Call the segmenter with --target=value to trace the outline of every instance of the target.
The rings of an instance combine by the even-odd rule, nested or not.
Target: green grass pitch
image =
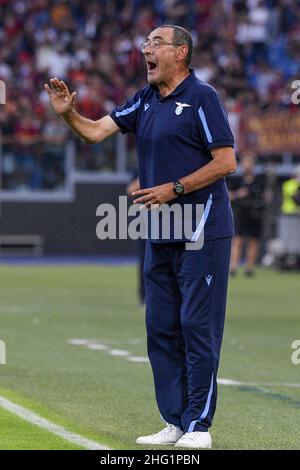
[[[0,395],[39,414],[71,431],[115,449],[141,449],[134,443],[137,435],[157,432],[163,425],[156,407],[150,367],[146,362],[131,362],[119,351],[126,350],[133,356],[146,356],[144,313],[136,302],[136,268],[131,266],[9,266],[1,265],[0,270],[0,340],[5,340],[7,351],[7,365],[0,365]],[[230,280],[227,316],[219,374],[219,378],[235,380],[242,384],[232,386],[220,384],[218,406],[212,431],[214,449],[300,449],[300,388],[289,384],[300,384],[300,367],[291,363],[292,342],[300,337],[300,274],[286,274],[260,269],[254,279],[245,279],[242,275]],[[79,447],[18,418],[0,408],[0,449],[74,449]],[[75,338],[99,341],[107,349],[97,350],[68,343],[69,338]]]

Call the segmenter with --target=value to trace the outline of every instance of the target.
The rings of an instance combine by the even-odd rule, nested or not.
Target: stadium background
[[[0,340],[6,341],[7,365],[0,365],[0,401],[3,397],[77,433],[119,449],[137,448],[133,444],[137,434],[154,432],[161,424],[154,401],[151,374],[146,362],[144,319],[136,297],[135,243],[129,240],[99,241],[96,236],[96,207],[103,202],[117,203],[118,196],[126,193],[126,186],[136,168],[134,138],[118,135],[98,145],[88,146],[73,136],[51,108],[42,85],[54,76],[66,81],[71,90],[77,90],[77,109],[85,115],[96,119],[106,114],[145,84],[146,75],[140,44],[153,28],[163,23],[179,24],[192,32],[195,44],[193,65],[198,76],[216,87],[225,104],[236,140],[238,158],[250,149],[257,155],[256,172],[265,175],[271,195],[264,220],[262,261],[268,249],[267,241],[277,236],[277,224],[280,212],[282,182],[291,177],[300,159],[299,107],[291,102],[292,82],[300,78],[300,0],[220,0],[108,1],[0,0],[0,79],[6,83],[6,105],[0,105],[1,138],[0,143],[1,168],[0,271]],[[213,431],[217,449],[242,448],[299,448],[299,366],[291,362],[292,345],[299,335],[299,273],[279,273],[272,269],[259,269],[255,279],[235,278],[230,284],[228,313],[220,375],[220,403]],[[0,402],[0,413],[0,448],[73,448],[77,447],[8,413]]]
[[[7,88],[7,103],[0,109],[1,132],[1,229],[3,252],[14,243],[22,245],[22,240],[6,237],[10,235],[32,235],[24,239],[24,245],[32,243],[34,252],[37,243],[45,254],[68,253],[76,254],[119,253],[134,253],[135,247],[130,241],[98,242],[95,231],[97,206],[102,202],[117,202],[118,194],[125,194],[125,187],[136,164],[134,138],[118,135],[100,144],[89,146],[73,136],[51,109],[43,84],[56,75],[67,82],[71,90],[77,90],[77,109],[86,116],[96,119],[110,112],[114,105],[122,103],[145,83],[145,67],[139,44],[152,28],[163,23],[176,23],[187,28],[192,32],[195,44],[193,63],[197,76],[215,86],[225,103],[237,143],[236,148],[239,156],[243,150],[253,149],[258,158],[257,171],[270,175],[269,184],[275,193],[265,218],[265,238],[275,237],[281,182],[292,175],[294,165],[300,161],[299,108],[291,102],[292,83],[300,74],[300,6],[298,0],[235,1],[231,0],[147,1],[63,1],[37,0],[32,2],[1,0],[0,51],[0,79],[5,81]],[[254,118],[261,119],[255,127]]]

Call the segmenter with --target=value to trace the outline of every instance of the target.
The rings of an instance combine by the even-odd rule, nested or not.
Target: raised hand
[[[64,82],[57,79],[57,78],[50,79],[50,88],[47,83],[43,86],[48,93],[51,104],[55,112],[60,115],[65,115],[69,113],[74,109],[76,96],[76,92],[70,93],[68,88]]]

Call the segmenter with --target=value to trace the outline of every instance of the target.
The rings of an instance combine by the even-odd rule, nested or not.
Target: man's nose
[[[146,60],[148,59],[148,60],[152,59],[150,58],[153,57],[153,49],[152,51],[150,46],[147,46],[146,50],[143,53]]]
[[[153,53],[154,48],[152,44],[150,43],[148,43],[144,48],[143,54],[144,52],[145,56],[147,54],[149,55]]]

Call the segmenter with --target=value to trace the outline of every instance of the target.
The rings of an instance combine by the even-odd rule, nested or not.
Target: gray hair
[[[188,52],[185,58],[185,64],[188,68],[191,62],[193,49],[193,42],[191,34],[184,28],[180,26],[174,25],[163,25],[158,27],[163,28],[172,28],[173,30],[173,38],[174,44],[179,45],[186,45],[188,48]]]

